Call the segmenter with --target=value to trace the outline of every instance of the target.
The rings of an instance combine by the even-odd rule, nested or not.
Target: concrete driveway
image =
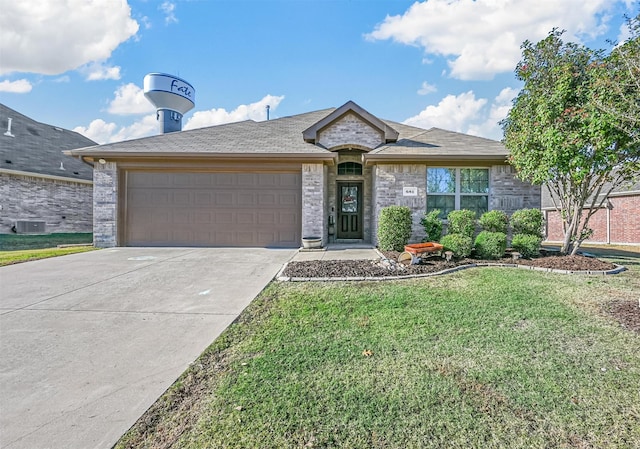
[[[7,449],[82,448],[109,448],[256,296],[294,254],[295,250],[195,248],[114,248],[9,266],[0,268],[0,447]]]

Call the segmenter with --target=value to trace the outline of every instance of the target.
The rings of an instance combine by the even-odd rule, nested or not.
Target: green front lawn
[[[53,248],[41,249],[6,251],[0,251],[0,267],[13,264],[18,263],[71,254],[95,250],[96,248],[89,246],[83,246],[79,247]]]
[[[117,447],[230,448],[615,448],[640,447],[640,335],[624,329],[603,311],[611,301],[637,299],[640,291],[640,271],[637,267],[617,276],[571,276],[495,268],[468,270],[447,276],[399,282],[271,284],[232,325],[118,443]]]

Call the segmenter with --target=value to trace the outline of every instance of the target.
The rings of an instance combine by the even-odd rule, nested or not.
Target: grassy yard
[[[8,251],[34,249],[50,248],[65,244],[91,244],[93,240],[93,233],[53,233],[51,234],[0,234],[0,251]]]
[[[571,276],[495,268],[469,270],[441,277],[398,282],[271,284],[120,441],[117,448],[518,448],[640,448],[640,335],[623,328],[604,312],[611,302],[640,298],[640,267],[636,261],[631,270],[616,276]]]
[[[91,247],[69,247],[65,248],[52,248],[27,250],[5,251],[0,251],[0,267],[13,264],[18,263],[71,254],[94,250],[97,248]]]

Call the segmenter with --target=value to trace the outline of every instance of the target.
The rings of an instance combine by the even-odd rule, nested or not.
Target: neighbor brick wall
[[[0,233],[12,233],[11,228],[17,220],[36,221],[45,221],[47,233],[85,233],[92,232],[92,183],[59,180],[37,177],[0,173]]]
[[[317,142],[326,148],[332,148],[347,144],[360,146],[368,148],[374,148],[384,142],[384,136],[381,132],[373,128],[353,113],[348,113],[319,132]]]
[[[640,194],[635,195],[615,196],[609,198],[609,222],[610,229],[609,240],[607,237],[607,208],[600,208],[589,220],[589,227],[595,231],[587,242],[592,243],[635,244],[640,244]],[[545,212],[547,219],[547,240],[553,242],[559,242],[563,240],[562,224],[558,212],[552,210]]]
[[[118,191],[119,187],[118,178],[118,169],[115,162],[108,162],[105,164],[96,163],[94,167],[94,190],[93,195],[94,209],[93,213],[94,223],[94,245],[97,247],[113,247],[118,245]]]
[[[322,237],[323,241],[323,245],[327,243],[327,231],[326,206],[327,194],[325,190],[327,175],[327,167],[320,163],[316,164],[302,164],[302,237]]]

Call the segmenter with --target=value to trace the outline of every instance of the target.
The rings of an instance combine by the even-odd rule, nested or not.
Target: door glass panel
[[[341,186],[341,209],[342,213],[356,213],[358,206],[357,202],[358,200],[358,186]]]

